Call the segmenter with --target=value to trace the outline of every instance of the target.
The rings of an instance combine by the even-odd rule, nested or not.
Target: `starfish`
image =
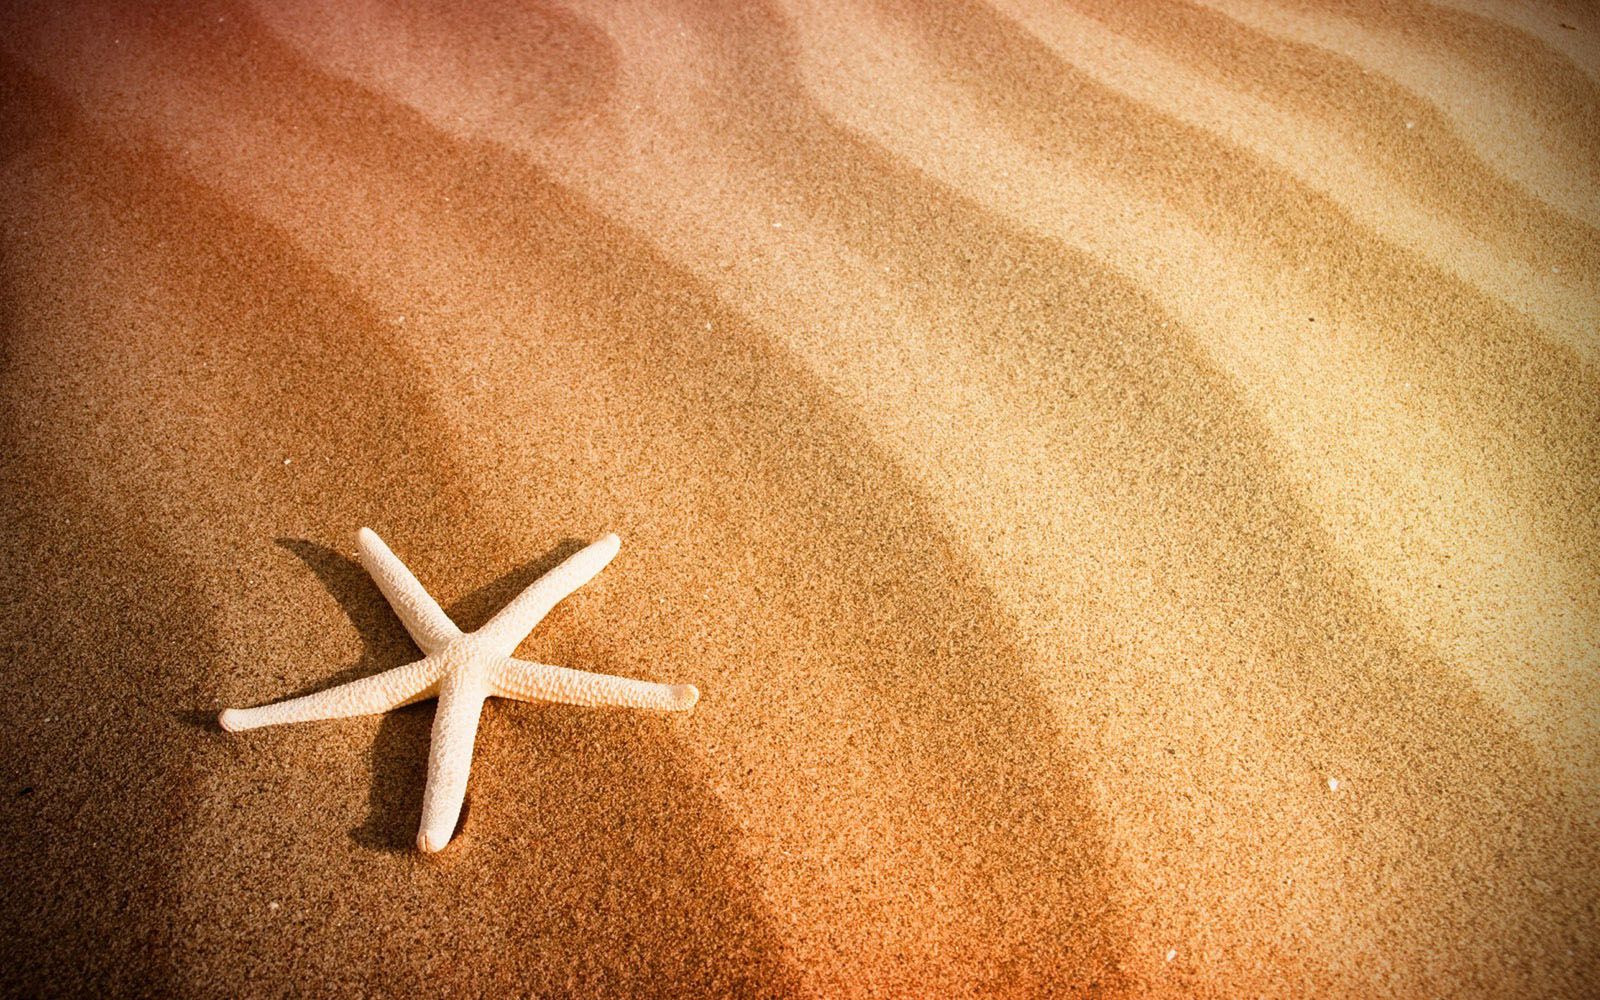
[[[357,534],[361,561],[425,656],[420,660],[320,692],[254,708],[222,710],[218,720],[230,732],[281,724],[379,713],[437,696],[439,703],[434,723],[418,846],[423,852],[439,852],[452,838],[464,799],[481,708],[487,696],[591,706],[606,705],[677,711],[692,709],[700,694],[694,686],[661,684],[523,661],[509,656],[554,605],[597,575],[619,551],[620,539],[612,533],[576,553],[533,583],[476,632],[463,633],[375,532],[363,527]]]

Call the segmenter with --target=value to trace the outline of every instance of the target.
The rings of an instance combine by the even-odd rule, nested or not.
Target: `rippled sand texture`
[[[492,4],[262,1],[251,5],[7,5],[0,27],[4,620],[2,988],[20,993],[964,996],[968,995],[1582,996],[1600,990],[1600,19],[1582,2],[1285,0]],[[411,644],[351,557],[357,526],[374,526],[468,629],[576,545],[615,529],[623,554],[529,638],[524,657],[701,687],[690,717],[490,703],[459,840],[438,859],[412,851],[433,709],[232,736],[215,731],[213,711],[318,688],[403,662]]]

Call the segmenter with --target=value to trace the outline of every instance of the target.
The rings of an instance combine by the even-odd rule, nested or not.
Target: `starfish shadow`
[[[351,830],[352,841],[368,849],[393,852],[414,850],[425,787],[434,702],[430,700],[383,714],[372,748],[373,777],[365,822]],[[276,543],[299,558],[311,569],[354,624],[364,646],[361,659],[332,676],[283,696],[289,698],[319,691],[416,660],[422,655],[367,572],[356,560],[328,546],[305,539],[278,538]],[[535,580],[584,547],[584,541],[568,537],[541,556],[529,561],[452,603],[445,611],[465,632],[474,630]],[[470,790],[457,824],[457,833],[470,821],[471,794]]]
[[[181,709],[168,712],[168,716],[182,725],[201,730],[220,734],[224,732],[218,721],[218,714],[217,710]]]

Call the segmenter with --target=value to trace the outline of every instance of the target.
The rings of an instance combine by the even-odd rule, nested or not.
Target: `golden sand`
[[[102,994],[1584,996],[1600,989],[1600,96],[1596,17],[1581,4],[1252,0],[891,3],[400,5],[363,4],[29,5],[0,18],[4,626],[2,990]],[[623,554],[523,644],[529,659],[699,685],[703,700],[687,718],[490,702],[458,840],[436,859],[413,851],[433,708],[233,736],[213,726],[215,709],[305,692],[404,662],[415,650],[351,555],[357,526],[374,526],[467,629],[583,541],[616,530]]]

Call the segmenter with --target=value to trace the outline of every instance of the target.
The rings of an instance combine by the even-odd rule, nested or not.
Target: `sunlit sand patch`
[[[1558,127],[1559,114],[1511,101],[1483,67],[1405,42],[1382,30],[1369,27],[1353,18],[1329,13],[1309,14],[1266,0],[1199,0],[1257,30],[1327,48],[1395,80],[1436,104],[1456,123],[1462,135],[1478,149],[1482,157],[1555,206],[1592,226],[1600,225],[1600,184],[1593,163],[1577,156],[1570,127]]]
[[[1528,264],[1408,197],[1335,136],[1248,93],[1234,91],[1226,82],[1201,75],[1153,50],[1142,48],[1069,8],[1048,10],[1014,0],[1000,0],[996,7],[1098,81],[1179,120],[1216,133],[1284,169],[1314,189],[1329,195],[1363,224],[1390,241],[1451,272],[1490,295],[1510,303],[1589,363],[1600,363],[1600,301],[1573,277]]]

